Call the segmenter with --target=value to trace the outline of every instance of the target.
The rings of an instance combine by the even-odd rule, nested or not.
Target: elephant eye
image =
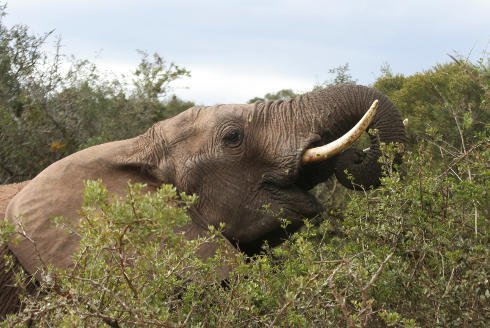
[[[231,128],[226,131],[225,132],[222,139],[224,144],[225,145],[229,147],[237,147],[241,144],[243,137],[242,131],[235,127]]]

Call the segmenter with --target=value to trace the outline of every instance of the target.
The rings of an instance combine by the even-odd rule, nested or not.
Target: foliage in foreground
[[[379,326],[405,327],[428,326],[459,327],[463,326],[482,327],[490,320],[490,284],[488,280],[490,265],[490,223],[488,219],[490,180],[487,164],[490,160],[489,141],[485,137],[467,155],[444,162],[433,160],[428,144],[422,143],[417,151],[407,153],[402,175],[391,168],[388,154],[384,159],[387,171],[382,187],[374,191],[353,193],[346,206],[341,224],[336,226],[328,215],[318,227],[308,223],[303,230],[291,236],[282,246],[272,249],[264,248],[264,255],[248,258],[240,254],[224,258],[221,252],[204,262],[195,256],[193,251],[206,240],[185,241],[170,227],[186,223],[185,207],[192,201],[186,196],[178,196],[170,186],[164,186],[156,195],[143,194],[140,186],[129,186],[127,199],[114,202],[108,201],[111,197],[99,183],[89,183],[86,190],[82,224],[79,230],[82,240],[75,267],[66,271],[53,271],[39,293],[24,298],[24,311],[18,315],[10,317],[4,325],[26,325],[30,321],[39,326],[92,326],[104,324],[115,327],[150,326],[215,326],[219,327],[306,326],[331,326],[346,325],[352,327]],[[216,272],[224,260],[235,268],[226,282],[221,282]],[[214,238],[221,239],[216,232]]]

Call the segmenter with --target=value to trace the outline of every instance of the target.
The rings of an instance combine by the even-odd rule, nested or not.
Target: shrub
[[[195,257],[196,248],[206,240],[186,241],[172,231],[174,226],[184,224],[188,218],[184,210],[193,199],[183,195],[178,196],[172,186],[164,186],[155,194],[142,194],[140,185],[129,186],[126,199],[114,201],[100,183],[88,183],[79,231],[82,237],[80,250],[75,257],[76,266],[68,270],[50,270],[49,281],[42,283],[38,293],[24,298],[24,311],[8,319],[4,325],[26,325],[31,321],[40,326],[92,326],[104,323],[114,327],[135,326],[285,326],[331,326],[346,325],[351,327],[382,326],[414,327],[418,326],[483,327],[489,319],[490,284],[488,278],[490,264],[488,215],[490,182],[486,164],[490,159],[488,138],[476,144],[466,156],[442,162],[433,160],[428,144],[422,143],[416,152],[407,152],[402,173],[391,169],[390,148],[383,159],[387,172],[380,189],[350,194],[340,225],[334,225],[328,215],[318,227],[307,222],[304,229],[294,234],[278,248],[264,248],[263,254],[248,258],[241,254],[224,258],[221,252],[205,261]],[[226,282],[221,282],[216,272],[224,260],[234,267]],[[212,238],[220,238],[219,233],[215,231]]]
[[[22,25],[6,27],[2,19],[5,14],[5,6],[0,6],[0,184],[27,180],[55,161],[85,147],[105,142],[133,137],[148,129],[153,123],[173,115],[192,106],[192,103],[183,101],[174,96],[168,98],[172,81],[184,76],[189,75],[188,71],[172,63],[166,63],[160,55],[155,54],[151,57],[142,51],[142,60],[135,70],[132,83],[127,83],[128,79],[122,76],[111,77],[100,72],[95,65],[86,60],[73,59],[63,55],[58,41],[52,56],[46,49],[47,42],[53,39],[51,32],[40,37],[31,35],[27,27]]]

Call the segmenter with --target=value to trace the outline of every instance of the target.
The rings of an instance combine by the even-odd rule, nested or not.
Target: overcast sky
[[[205,1],[183,0],[9,0],[5,22],[9,25],[20,23],[28,25],[32,32],[39,34],[52,30],[62,38],[63,52],[94,61],[100,68],[117,72],[128,72],[135,68],[140,59],[136,49],[160,53],[165,59],[190,69],[192,77],[179,82],[174,91],[183,98],[201,104],[240,103],[256,96],[289,87],[298,92],[310,90],[314,84],[330,79],[328,69],[349,63],[353,77],[361,84],[371,84],[379,74],[379,68],[387,62],[395,73],[410,74],[428,69],[435,64],[449,61],[447,54],[460,54],[476,60],[490,47],[490,0],[365,0],[294,0],[211,0]]]

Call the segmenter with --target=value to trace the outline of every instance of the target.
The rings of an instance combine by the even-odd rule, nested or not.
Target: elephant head
[[[373,89],[360,86],[342,85],[308,93],[286,101],[262,102],[245,105],[222,105],[207,107],[194,107],[170,119],[157,123],[143,135],[139,137],[134,153],[126,160],[132,165],[141,166],[160,183],[172,183],[178,190],[197,194],[199,198],[197,204],[190,211],[194,223],[204,228],[209,225],[217,226],[224,221],[224,235],[233,243],[249,254],[257,251],[265,240],[274,245],[282,240],[284,231],[279,220],[271,213],[279,213],[290,221],[289,230],[294,230],[301,226],[305,218],[313,218],[321,212],[323,208],[307,190],[328,179],[334,172],[342,184],[350,188],[355,184],[367,188],[379,186],[382,168],[378,162],[380,142],[405,142],[405,135],[401,116],[389,99]],[[306,152],[312,153],[311,148],[336,141],[356,124],[375,100],[379,100],[379,109],[369,127],[378,131],[371,139],[371,147],[365,151],[350,148],[336,156],[312,163],[307,159]],[[353,177],[348,178],[346,172]]]
[[[150,190],[164,183],[172,183],[179,191],[198,194],[198,202],[189,209],[192,222],[185,232],[192,237],[206,230],[209,225],[225,224],[223,234],[233,245],[250,254],[256,253],[265,240],[274,246],[284,238],[284,230],[274,212],[291,221],[289,232],[301,227],[305,218],[313,218],[322,211],[322,205],[307,191],[335,174],[342,184],[352,188],[352,182],[368,188],[380,185],[381,169],[377,160],[380,154],[379,146],[381,142],[405,142],[405,134],[400,114],[387,98],[374,89],[360,86],[342,85],[311,92],[286,101],[262,102],[244,105],[223,105],[191,108],[172,118],[157,123],[140,137],[94,146],[69,156],[53,164],[42,172],[14,197],[8,206],[6,216],[12,220],[19,216],[23,218],[25,232],[30,235],[30,240],[8,245],[26,271],[35,273],[40,264],[36,257],[44,257],[44,262],[61,267],[70,265],[70,257],[78,246],[78,237],[61,231],[52,225],[48,218],[55,216],[63,216],[77,223],[79,219],[78,211],[82,203],[83,180],[101,178],[111,192],[123,194],[128,180],[147,183]],[[379,132],[371,138],[372,144],[368,151],[348,149],[335,156],[311,163],[307,158],[313,152],[312,148],[333,142],[342,136],[356,124],[375,100],[379,100],[378,110],[369,127]],[[353,180],[346,178],[346,171],[352,176]]]

